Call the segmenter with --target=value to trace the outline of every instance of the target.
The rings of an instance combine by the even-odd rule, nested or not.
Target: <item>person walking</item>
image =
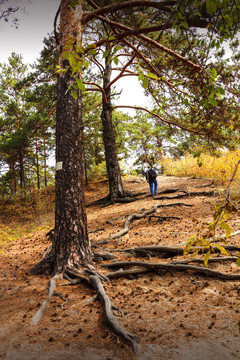
[[[157,180],[157,171],[150,165],[148,165],[148,167],[145,173],[146,179],[149,184],[151,196],[154,198],[157,192],[157,185],[158,187]]]

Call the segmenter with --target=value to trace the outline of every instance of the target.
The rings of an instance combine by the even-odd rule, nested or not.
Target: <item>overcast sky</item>
[[[32,63],[38,56],[43,47],[43,38],[53,31],[53,26],[54,18],[60,4],[60,0],[9,0],[6,5],[13,7],[20,6],[21,9],[16,12],[15,15],[19,20],[19,26],[17,30],[12,23],[10,18],[8,22],[0,20],[0,41],[1,47],[0,58],[0,62],[6,62],[11,53],[15,52],[18,54],[22,54],[24,62]],[[25,7],[25,9],[21,10]]]

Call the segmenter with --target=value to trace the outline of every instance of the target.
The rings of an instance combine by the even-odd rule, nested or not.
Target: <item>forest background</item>
[[[197,111],[191,99],[195,96],[185,96],[183,92],[179,94],[163,93],[156,99],[154,86],[155,74],[148,73],[148,78],[142,73],[134,74],[129,72],[114,89],[111,100],[116,105],[122,104],[127,109],[114,109],[113,114],[113,125],[122,176],[129,174],[136,175],[142,174],[145,164],[153,162],[160,172],[169,175],[183,175],[204,176],[220,179],[226,183],[239,157],[239,33],[232,39],[217,38],[213,32],[206,38],[205,32],[201,30],[194,34],[192,39],[183,36],[187,26],[182,20],[182,26],[163,40],[177,49],[177,44],[181,38],[180,50],[185,54],[190,51],[197,60],[207,70],[214,81],[218,81],[215,92],[211,93],[204,105],[208,114],[205,120],[201,111]],[[56,88],[57,80],[58,48],[53,32],[43,39],[43,48],[35,62],[27,63],[21,53],[17,54],[14,50],[6,60],[1,62],[1,106],[0,191],[2,200],[28,196],[32,203],[36,191],[54,185],[55,169],[55,156]],[[103,134],[101,119],[101,95],[95,91],[85,93],[83,117],[84,121],[84,162],[85,184],[90,180],[98,180],[108,177],[104,153]],[[20,43],[18,36],[21,35],[21,26],[26,26],[25,34],[33,36],[22,41],[27,60],[34,54],[31,44],[40,46],[36,36],[39,28],[33,25],[37,15],[31,15],[31,9],[40,12],[50,5],[50,10],[46,17],[42,16],[45,22],[43,27],[53,29],[53,17],[59,2],[51,1],[47,4],[34,3],[21,1],[21,8],[16,7],[17,2],[12,1],[12,9],[18,9],[16,20],[14,11],[8,22],[1,21],[3,41],[9,52],[9,47],[14,46],[6,35],[6,29],[10,30],[10,34],[16,34],[15,44]],[[111,60],[117,69],[113,73],[120,72],[118,65],[121,58],[121,48],[114,47],[115,56]],[[88,78],[94,78],[100,84],[94,72],[95,66],[85,69]],[[30,28],[36,28],[36,35],[31,35]],[[121,84],[127,84],[122,92]],[[6,57],[6,53],[2,53],[2,58]],[[133,78],[134,83],[128,81]],[[164,121],[163,117],[170,119]]]
[[[95,271],[93,264],[93,254],[88,236],[84,192],[90,181],[106,178],[109,185],[109,194],[94,204],[112,205],[137,201],[137,195],[123,188],[122,178],[125,174],[121,160],[134,159],[132,175],[141,175],[145,163],[154,163],[163,174],[177,174],[181,171],[185,175],[216,177],[210,170],[217,169],[217,175],[224,183],[231,177],[223,205],[216,209],[215,220],[208,227],[208,235],[212,236],[218,221],[229,238],[229,225],[225,222],[226,212],[237,210],[238,186],[230,193],[233,177],[238,181],[239,147],[239,9],[239,1],[205,1],[163,2],[133,1],[109,4],[104,1],[95,2],[91,0],[84,2],[63,0],[57,13],[60,17],[60,26],[58,30],[56,16],[54,32],[43,40],[45,45],[39,59],[29,72],[20,55],[13,52],[6,63],[1,63],[1,149],[2,174],[0,187],[2,196],[1,206],[10,226],[7,231],[12,232],[13,228],[10,223],[16,213],[18,223],[21,216],[28,225],[34,214],[40,225],[51,222],[42,216],[51,211],[54,204],[52,186],[56,184],[55,199],[55,227],[50,250],[31,270],[31,274],[51,274],[48,299],[53,295],[57,280],[64,276],[70,282],[80,274],[99,291],[104,276]],[[119,91],[115,86],[118,80],[128,76],[137,78],[147,96],[151,97],[151,107],[147,108],[140,103],[126,107],[136,110],[133,117],[118,110],[127,106],[114,103]],[[130,333],[123,335],[136,354],[139,348],[139,340]],[[48,166],[47,159],[54,150],[56,134],[56,170]],[[208,242],[208,252],[204,259],[205,266],[211,255],[212,245]],[[6,19],[20,9],[8,8]],[[147,214],[130,215],[129,221]],[[197,238],[196,234],[189,243],[188,249]],[[41,316],[44,303],[35,316]],[[76,15],[81,26],[80,31],[75,21]],[[217,245],[221,253],[225,255],[225,249]],[[200,240],[206,243],[207,238],[204,234]],[[0,4],[4,5],[8,1],[2,0]],[[157,211],[157,205],[150,210]],[[0,14],[3,21],[5,12]],[[127,10],[136,7],[134,12]]]
[[[1,64],[1,88],[5,95],[1,100],[2,112],[6,111],[7,107],[11,107],[12,112],[5,117],[1,124],[1,194],[14,193],[18,190],[45,187],[48,183],[53,185],[55,172],[54,151],[55,104],[56,98],[56,78],[55,67],[58,60],[58,52],[53,35],[48,35],[44,40],[44,47],[37,60],[29,64],[29,59],[33,59],[34,47],[39,46],[40,42],[37,38],[39,30],[35,25],[36,34],[32,35],[29,30],[36,18],[33,11],[43,12],[46,4],[34,3],[22,2],[22,10],[27,4],[27,8],[20,13],[17,30],[11,21],[7,28],[1,21],[1,35],[5,51],[1,53],[1,59],[6,58],[6,54],[10,47],[22,42],[26,60],[12,48],[13,54]],[[198,165],[203,163],[197,160],[201,153],[208,152],[217,157],[228,150],[238,149],[238,106],[230,114],[225,106],[225,114],[221,114],[223,126],[220,133],[209,143],[209,134],[203,139],[198,133],[196,137],[193,132],[187,132],[173,125],[166,125],[158,119],[145,111],[138,110],[134,111],[128,108],[115,111],[114,118],[115,133],[117,138],[118,153],[119,159],[122,163],[122,171],[141,173],[146,162],[153,162],[161,167],[166,156],[171,158],[182,157],[186,150],[195,157]],[[237,106],[239,95],[238,91],[239,61],[239,35],[231,42],[224,41],[218,51],[216,59],[214,55],[217,41],[212,34],[212,41],[207,44],[208,50],[204,55],[204,50],[198,55],[202,57],[201,61],[209,68],[214,65],[218,72],[219,82],[222,87],[221,94],[231,83],[231,107]],[[93,93],[86,93],[90,98],[85,103],[94,104],[95,114],[86,109],[84,116],[86,120],[85,131],[86,152],[85,157],[85,176],[87,181],[88,172],[91,178],[106,175],[103,146],[101,138],[101,128],[100,115],[99,98]],[[155,111],[156,107],[149,91],[144,85],[139,92],[141,84],[134,78],[134,83],[128,82],[133,76],[121,78],[122,82],[115,90],[114,103],[128,106],[145,107],[149,111]],[[44,19],[43,27],[53,28],[53,16],[59,2],[51,0],[47,5],[51,10]],[[163,115],[167,111],[172,113],[176,110],[165,103],[166,97],[162,96],[158,107]],[[183,118],[186,104],[190,101],[186,97],[182,110]],[[13,86],[18,87],[14,92],[7,94]],[[10,40],[15,33],[16,38],[14,44]],[[123,83],[128,84],[123,91],[120,90]],[[6,35],[6,28],[10,33],[10,39]],[[211,103],[216,105],[216,100],[212,97]],[[22,114],[15,113],[18,106]],[[21,28],[25,25],[25,32],[21,33]],[[25,38],[27,32],[32,38]],[[20,42],[19,36],[26,40]],[[169,175],[170,168],[165,166]],[[47,166],[49,157],[51,166]],[[28,85],[31,78],[31,89]],[[17,158],[13,165],[13,157]],[[39,86],[40,80],[44,85]],[[211,126],[208,122],[209,132]],[[25,118],[20,121],[20,116]],[[198,34],[199,40],[202,35]],[[228,118],[225,122],[226,114]]]

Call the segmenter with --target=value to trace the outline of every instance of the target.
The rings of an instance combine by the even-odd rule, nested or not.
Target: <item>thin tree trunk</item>
[[[146,146],[143,144],[145,158],[145,162],[147,163],[151,162],[149,160],[149,158]]]
[[[39,167],[39,163],[38,148],[38,140],[36,135],[36,160],[37,176],[37,186],[39,191],[40,189],[40,180]]]
[[[108,64],[108,55],[105,60],[105,66],[103,82],[103,89],[106,95],[106,99],[103,95],[102,106],[103,106],[102,110],[101,117],[103,128],[103,137],[105,153],[105,157],[108,176],[109,184],[109,197],[113,200],[118,197],[124,197],[125,195],[122,182],[120,169],[118,160],[116,142],[115,137],[112,120],[111,95],[111,88],[108,86],[111,80],[112,67],[111,66],[111,60]]]
[[[25,189],[25,178],[24,169],[23,158],[23,154],[21,146],[20,145],[18,153],[19,167],[20,187],[21,189]],[[21,126],[21,123],[18,111],[18,109],[16,113],[17,123],[17,130],[19,130]]]
[[[44,136],[44,184],[46,189],[47,185],[47,165],[46,158],[47,160],[46,147],[46,143],[45,134]]]
[[[88,178],[87,169],[87,165],[85,153],[85,149],[83,147],[83,154],[84,168],[85,182],[86,186],[88,186]]]
[[[162,155],[162,139],[158,136],[156,136],[157,144],[158,159],[158,160],[161,159]]]

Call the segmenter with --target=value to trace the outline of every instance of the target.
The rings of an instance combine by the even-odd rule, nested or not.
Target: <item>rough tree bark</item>
[[[86,267],[91,267],[91,250],[87,230],[87,221],[85,209],[85,200],[83,182],[84,175],[83,164],[83,132],[82,115],[81,111],[82,107],[82,100],[80,90],[77,100],[72,97],[69,87],[72,81],[71,70],[60,73],[58,80],[58,89],[56,119],[56,163],[55,192],[56,196],[55,215],[55,232],[52,246],[52,250],[49,255],[32,270],[33,273],[58,273],[63,272],[65,268],[72,269],[78,269],[83,266]],[[61,68],[67,69],[69,65],[68,59],[63,60],[62,55],[65,50],[65,45],[71,41],[72,47],[81,44],[81,34],[82,0],[75,1],[74,6],[71,6],[71,0],[62,0],[60,10],[60,52],[59,61]]]
[[[109,56],[107,56],[105,60],[105,67],[103,75],[103,89],[106,95],[106,97],[103,96],[102,105],[102,110],[101,117],[103,128],[103,137],[105,153],[105,157],[108,176],[109,182],[109,200],[113,200],[117,198],[121,198],[125,197],[125,194],[122,182],[120,169],[118,160],[116,143],[112,120],[111,94],[111,87],[107,85],[109,85],[111,81],[111,76],[112,70],[111,61],[108,63]]]

